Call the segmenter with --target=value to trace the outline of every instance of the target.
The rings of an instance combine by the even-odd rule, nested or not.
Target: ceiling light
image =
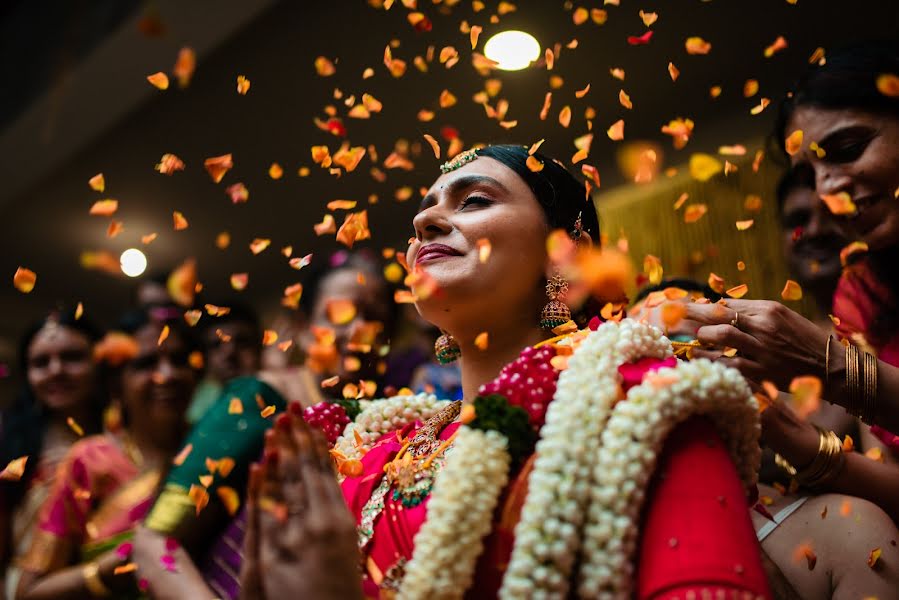
[[[124,251],[120,257],[120,266],[123,273],[130,277],[138,277],[144,272],[147,266],[147,259],[143,252],[135,248],[131,248]]]
[[[499,69],[511,71],[524,69],[541,56],[541,48],[539,42],[531,35],[523,31],[509,30],[497,34],[488,39],[484,47],[484,53],[487,58],[497,63]]]

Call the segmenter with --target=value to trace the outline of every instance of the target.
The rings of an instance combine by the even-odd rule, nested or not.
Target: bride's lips
[[[415,265],[419,264],[436,261],[444,258],[463,255],[462,253],[451,247],[442,244],[434,243],[422,246],[419,250],[416,256]]]

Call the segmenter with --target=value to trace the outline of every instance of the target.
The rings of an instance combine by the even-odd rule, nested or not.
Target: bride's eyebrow
[[[462,190],[478,185],[488,185],[499,189],[500,191],[508,193],[508,189],[499,181],[491,177],[483,175],[467,175],[455,179],[448,184],[446,193],[455,194]],[[429,193],[422,200],[419,207],[418,213],[437,204],[437,195]]]

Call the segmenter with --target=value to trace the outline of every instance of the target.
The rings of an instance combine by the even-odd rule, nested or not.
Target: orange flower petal
[[[337,71],[332,61],[323,56],[319,56],[315,59],[314,64],[317,74],[322,77],[327,77],[332,75]]]
[[[685,304],[678,302],[667,302],[661,306],[660,312],[660,316],[663,323],[667,328],[673,328],[685,318],[687,309]]]
[[[610,139],[614,141],[621,141],[624,137],[624,120],[618,120],[609,127],[607,131],[607,134]]]
[[[849,262],[850,257],[858,253],[868,251],[868,246],[865,242],[856,241],[849,244],[840,251],[841,264],[845,267]]]
[[[234,290],[241,291],[245,289],[248,284],[248,273],[235,273],[230,276],[230,282],[231,286]]]
[[[706,214],[708,209],[706,204],[702,203],[695,203],[687,206],[684,212],[684,223],[693,223],[699,220]]]
[[[668,62],[668,71],[672,81],[676,81],[678,79],[680,72],[672,62]]]
[[[106,199],[97,201],[93,204],[89,212],[90,215],[109,217],[113,215],[117,211],[118,205],[118,201],[114,199]]]
[[[67,417],[66,422],[68,426],[77,436],[82,437],[84,436],[84,431],[82,427],[76,422],[74,418],[70,417]]]
[[[260,412],[260,416],[263,418],[267,418],[273,415],[276,411],[276,407],[274,405],[270,405],[263,408]]]
[[[765,48],[764,52],[764,56],[768,59],[778,52],[788,47],[787,42],[783,36],[778,36],[774,42]]]
[[[833,215],[854,215],[857,211],[857,207],[852,200],[851,196],[847,192],[843,191],[836,194],[822,194],[820,197],[826,204]]]
[[[224,505],[229,515],[234,517],[240,505],[240,498],[237,492],[232,487],[226,486],[221,486],[216,489],[217,495]]]
[[[820,407],[820,400],[823,387],[820,379],[813,376],[800,376],[793,379],[790,384],[789,391],[792,396],[790,403],[791,407],[801,419],[805,420]]]
[[[178,231],[183,230],[189,227],[189,223],[182,213],[178,211],[173,211],[173,224],[174,230]]]
[[[569,126],[571,119],[571,111],[570,107],[566,105],[561,110],[559,114],[559,122],[562,126],[566,128]]]
[[[482,351],[488,349],[489,339],[488,332],[482,332],[476,336],[474,343],[476,347]]]
[[[584,88],[575,92],[575,97],[579,99],[580,99],[587,95],[591,87],[592,86],[588,83]]]
[[[147,76],[147,81],[151,83],[155,88],[162,90],[166,90],[169,86],[169,81],[168,76],[162,72],[158,72],[151,75]]]
[[[279,337],[278,333],[270,329],[266,329],[263,334],[262,345],[267,346],[273,345],[277,341]]]
[[[161,157],[160,162],[155,165],[154,169],[163,174],[171,176],[176,171],[182,171],[186,168],[184,162],[174,154],[166,153]]]
[[[795,130],[785,139],[785,150],[789,156],[793,156],[800,150],[803,139],[803,130]]]
[[[740,285],[727,289],[725,293],[732,298],[738,299],[744,297],[748,291],[748,284],[740,284]]]
[[[482,31],[482,27],[477,25],[473,25],[470,30],[469,35],[470,35],[471,49],[474,50],[477,45],[478,39]]]
[[[781,294],[782,299],[790,301],[796,301],[801,299],[803,294],[800,286],[797,282],[788,279],[786,282]]]
[[[423,136],[430,146],[435,156],[435,158],[439,159],[441,155],[441,150],[438,141],[432,136],[428,134],[423,134]]]
[[[29,293],[34,289],[36,282],[36,274],[32,271],[23,267],[19,267],[16,271],[13,278],[14,287],[22,293]]]
[[[491,244],[489,240],[485,238],[477,240],[476,245],[478,250],[479,256],[479,261],[482,263],[486,263],[491,253]]]
[[[345,325],[352,321],[357,316],[357,310],[353,302],[347,299],[329,299],[326,305],[326,313],[330,322],[335,325]]]
[[[723,166],[721,162],[713,156],[702,153],[695,153],[690,157],[689,166],[690,173],[693,178],[702,182],[707,181],[723,170]]]
[[[251,83],[245,76],[239,75],[237,78],[236,88],[238,95],[246,95],[250,87]]]
[[[28,456],[24,456],[11,460],[0,473],[0,480],[5,481],[19,481],[23,475],[28,458]]]
[[[629,96],[623,89],[619,91],[619,102],[624,108],[628,109],[632,109],[633,105]]]
[[[879,92],[884,95],[890,97],[899,97],[899,76],[892,74],[880,74],[876,80],[876,86]]]
[[[882,554],[882,550],[878,547],[870,551],[869,555],[867,559],[867,565],[872,569],[877,569],[879,566],[879,562]]]
[[[176,466],[182,465],[193,449],[192,444],[186,444],[173,459],[172,464]]]
[[[441,93],[439,99],[439,106],[442,108],[449,108],[457,103],[457,99],[452,93],[445,89]]]
[[[105,179],[103,173],[98,173],[98,174],[89,179],[89,185],[93,190],[101,193],[105,191]]]
[[[526,165],[530,171],[534,172],[538,172],[542,170],[544,166],[543,162],[533,156],[529,156],[526,160]]]
[[[204,162],[204,166],[215,183],[219,183],[227,172],[234,166],[233,164],[232,153],[220,156],[207,158]]]
[[[688,54],[695,55],[704,55],[709,53],[711,49],[711,44],[700,37],[695,36],[693,37],[689,37],[685,42],[685,47]]]

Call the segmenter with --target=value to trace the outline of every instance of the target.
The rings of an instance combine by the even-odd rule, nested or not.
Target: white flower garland
[[[366,401],[361,412],[357,416],[355,420],[346,426],[342,435],[335,442],[334,449],[339,452],[348,460],[358,460],[385,434],[401,428],[417,420],[426,420],[446,405],[449,400],[439,400],[434,394],[420,393],[416,395],[393,396],[389,398],[370,401]],[[357,444],[357,433],[362,445]]]
[[[427,508],[427,517],[414,539],[414,554],[408,565],[397,597],[403,600],[445,600],[461,598],[471,584],[477,560],[483,549],[483,539],[491,530],[493,513],[501,493],[507,483],[510,459],[507,449],[507,438],[497,431],[483,431],[462,425],[459,429],[451,449],[447,452],[445,464],[435,479]]]
[[[602,444],[594,470],[595,482],[584,535],[583,562],[580,570],[579,593],[580,597],[619,599],[631,598],[633,592],[634,556],[639,538],[639,520],[646,490],[666,438],[677,425],[693,415],[706,415],[712,419],[725,442],[747,491],[755,486],[760,459],[758,405],[744,379],[736,370],[702,359],[658,370],[652,377],[630,390],[626,400],[616,405],[601,438]]]
[[[607,322],[586,337],[570,358],[567,369],[560,374],[555,397],[549,406],[536,451],[537,455],[528,482],[528,493],[515,534],[515,545],[499,596],[505,600],[516,598],[564,598],[567,594],[570,577],[580,545],[580,534],[590,495],[594,468],[599,452],[600,436],[620,392],[618,366],[645,357],[664,359],[672,354],[670,342],[655,327],[626,318],[619,323]]]

